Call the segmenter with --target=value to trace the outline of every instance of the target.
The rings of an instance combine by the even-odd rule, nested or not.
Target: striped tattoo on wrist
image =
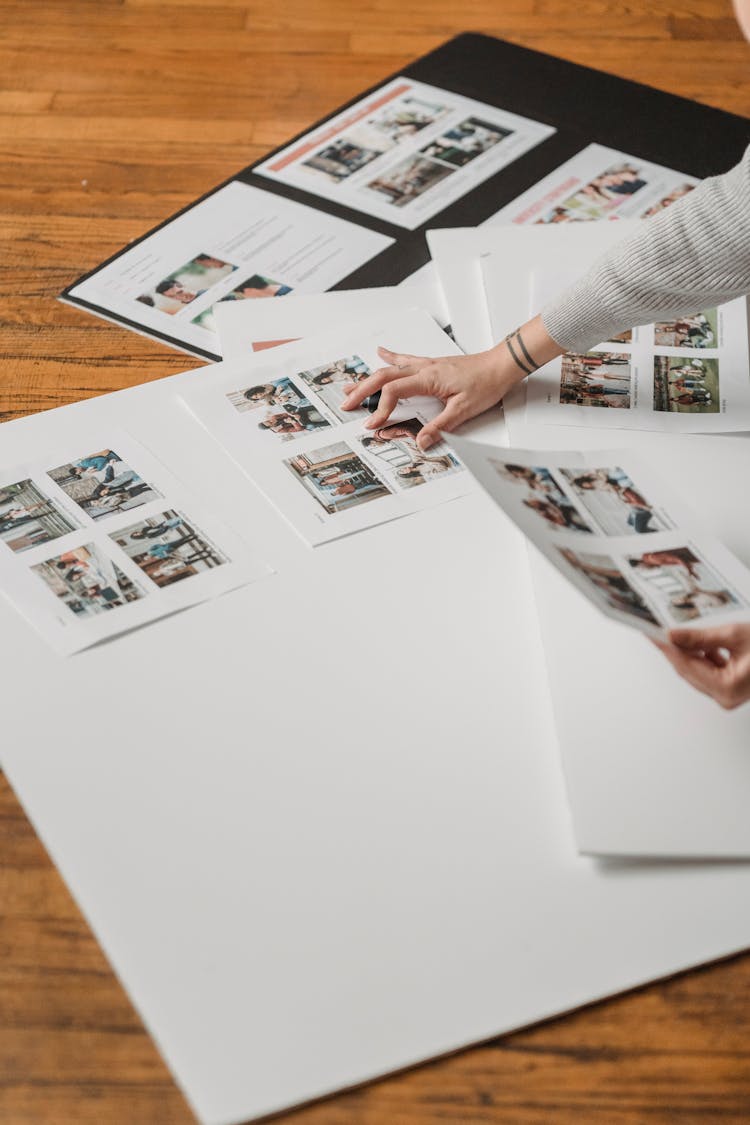
[[[511,356],[517,366],[527,375],[531,374],[541,366],[536,363],[530,354],[523,340],[520,329],[518,329],[506,336],[505,341]]]

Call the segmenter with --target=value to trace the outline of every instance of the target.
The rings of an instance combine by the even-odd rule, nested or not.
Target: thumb
[[[466,412],[455,399],[450,399],[440,414],[424,426],[418,435],[417,442],[418,447],[424,451],[441,440],[441,431],[449,432],[456,428],[465,420]]]

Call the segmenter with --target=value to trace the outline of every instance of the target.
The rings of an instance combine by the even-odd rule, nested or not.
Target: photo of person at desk
[[[497,345],[479,354],[434,358],[395,353],[384,347],[378,352],[386,365],[361,382],[347,385],[344,409],[356,409],[365,398],[381,390],[380,405],[365,425],[373,431],[384,425],[400,399],[418,395],[434,395],[444,402],[444,410],[419,433],[419,447],[426,450],[448,432],[499,403],[510,390],[547,363],[567,353],[582,354],[635,324],[664,323],[742,297],[750,293],[750,146],[738,164],[723,175],[707,178],[688,194],[638,224],[637,228],[601,256],[580,279],[552,300],[539,313]],[[722,706],[730,709],[750,700],[750,623],[716,625],[709,622],[699,628],[670,630],[668,642],[657,645],[679,674],[698,690],[708,694]]]

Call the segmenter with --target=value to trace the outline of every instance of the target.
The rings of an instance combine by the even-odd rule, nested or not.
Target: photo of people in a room
[[[401,488],[411,488],[462,470],[464,466],[442,441],[431,446],[428,452],[421,451],[417,444],[417,438],[424,425],[418,419],[410,419],[403,422],[387,424],[357,439],[368,455],[374,459],[385,477],[392,480]]]
[[[375,179],[369,182],[363,190],[372,191],[384,196],[389,203],[396,207],[404,207],[453,173],[456,169],[416,154],[407,158]]]
[[[627,353],[605,352],[591,352],[584,354],[566,353],[562,358],[559,403],[599,408],[629,409],[631,405],[631,376],[630,357]]]
[[[511,135],[513,131],[474,117],[471,117],[449,129],[437,139],[420,150],[423,156],[440,160],[458,167],[462,167],[489,150],[501,141]]]
[[[157,586],[164,587],[225,564],[229,561],[206,537],[199,529],[180,512],[170,509],[143,521],[111,533],[110,537],[140,568]]]
[[[29,478],[0,486],[0,540],[15,553],[20,553],[56,539],[81,526],[53,500],[47,496]]]
[[[360,382],[372,373],[370,367],[357,355],[351,355],[298,373],[297,378],[313,391],[340,421],[351,421],[364,411],[350,411],[346,412],[341,409],[344,399],[343,386]]]
[[[391,494],[391,490],[361,458],[344,441],[288,459],[284,463],[307,491],[330,516],[362,504]]]
[[[602,533],[614,536],[649,533],[666,530],[674,525],[662,514],[657,513],[632,480],[621,468],[615,466],[604,468],[563,468],[559,470],[575,495]]]
[[[221,298],[221,302],[284,296],[294,291],[292,287],[255,272]],[[194,317],[191,322],[196,325],[214,333],[218,332],[216,321],[214,304]]]
[[[719,413],[721,409],[719,382],[719,359],[685,356],[654,356],[653,407],[654,411],[695,414],[706,414]]]
[[[741,604],[736,594],[729,589],[708,564],[689,547],[676,547],[628,557],[629,564],[640,581],[647,587],[652,598],[663,610],[670,623],[681,623],[708,616],[729,608],[735,608]]]
[[[606,169],[536,221],[539,224],[598,219],[606,217],[627,199],[648,185],[638,167],[628,162],[622,162]]]
[[[690,316],[681,317],[673,321],[656,323],[654,327],[654,344],[660,346],[687,349],[699,349],[716,348],[718,344],[718,316],[716,308],[712,308]]]
[[[210,254],[200,253],[178,269],[168,275],[154,286],[136,298],[140,303],[148,305],[173,316],[230,274],[238,267]]]
[[[317,173],[321,173],[334,183],[340,183],[381,155],[387,150],[385,144],[380,150],[359,144],[352,140],[342,137],[328,144],[303,162],[301,165]]]
[[[558,548],[565,561],[581,576],[585,578],[592,591],[612,609],[658,626],[659,622],[642,596],[625,577],[613,559],[606,555],[575,551],[568,548]]]
[[[384,136],[393,145],[414,136],[427,127],[433,124],[448,112],[447,107],[407,95],[390,104],[367,120],[367,129],[373,129]]]
[[[521,496],[524,507],[538,516],[552,529],[592,533],[593,529],[571,499],[564,492],[548,468],[541,466],[525,466],[492,458],[490,463],[501,478],[514,486]]]
[[[90,618],[117,608],[144,597],[144,591],[135,583],[96,544],[88,544],[65,552],[31,568],[44,582],[49,590],[78,618]]]
[[[119,457],[118,453],[110,449],[104,449],[78,460],[48,471],[50,478],[93,520],[101,519],[114,513],[133,509],[160,498],[161,494],[151,485],[145,482],[135,470]]]

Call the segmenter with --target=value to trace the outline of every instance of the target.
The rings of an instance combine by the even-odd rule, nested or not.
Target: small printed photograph
[[[606,555],[587,553],[572,550],[568,548],[558,548],[562,556],[573,569],[586,580],[593,592],[611,608],[621,613],[626,614],[656,626],[660,624],[644,599],[622,573],[614,560]]]
[[[654,327],[654,343],[658,346],[697,349],[716,348],[718,344],[718,311],[714,308],[689,316],[680,318],[674,321],[656,323]]]
[[[0,539],[15,553],[26,551],[61,537],[81,526],[40,490],[29,478],[0,487]]]
[[[96,544],[88,544],[63,553],[31,568],[44,582],[49,590],[79,619],[90,618],[137,600],[145,596],[144,591],[116,566],[114,562]]]
[[[110,538],[125,552],[158,587],[165,587],[190,577],[221,566],[229,561],[205,536],[202,532],[183,515],[175,510],[168,510],[148,519],[110,534]]]
[[[391,494],[391,490],[346,443],[341,442],[290,458],[283,462],[309,493],[330,516],[362,504]]]
[[[389,203],[396,207],[404,207],[453,173],[455,169],[428,159],[420,155],[407,158],[366,185],[365,190],[371,190],[384,196]]]
[[[654,356],[653,410],[691,414],[711,414],[720,412],[719,361],[711,358],[683,356]]]
[[[501,461],[493,458],[489,461],[500,477],[516,486],[525,493],[522,502],[525,507],[536,514],[552,529],[593,533],[593,528],[568,496],[564,493],[548,468],[540,466],[526,466]]]
[[[50,478],[94,521],[113,514],[139,507],[161,498],[161,494],[151,485],[143,481],[136,471],[123,461],[114,450],[105,449],[81,459],[48,471]]]
[[[610,343],[631,344],[633,341],[633,329],[629,329],[621,333],[613,335],[608,342]]]
[[[418,419],[410,419],[403,422],[388,424],[357,438],[363,449],[377,464],[384,476],[394,479],[399,488],[411,488],[462,470],[464,466],[442,441],[423,452],[418,448],[417,438],[424,425]]]
[[[135,298],[141,303],[157,309],[168,314],[173,315],[231,274],[238,267],[210,254],[202,253],[191,259],[187,264],[170,274],[151,289]]]
[[[734,607],[745,606],[733,592],[727,589],[722,579],[689,547],[680,547],[645,553],[629,557],[628,562],[634,573],[647,588],[654,602],[662,608],[671,622],[682,623]]]
[[[293,291],[292,287],[259,274],[253,274],[220,299],[221,302],[273,297],[287,295]],[[214,304],[200,313],[190,322],[213,333],[217,332]]]
[[[646,218],[656,214],[689,193],[696,185],[688,183],[683,183],[675,188],[657,202],[645,210],[639,217]]]
[[[629,354],[613,352],[592,352],[585,354],[566,353],[562,358],[559,403],[602,408],[630,409],[631,405],[631,371]]]
[[[595,219],[605,217],[620,206],[625,200],[647,186],[647,181],[643,179],[640,170],[629,162],[622,162],[605,170],[561,203],[552,208],[544,216],[537,220],[537,224],[544,224]]]
[[[228,393],[226,397],[238,412],[252,411],[260,408],[285,408],[298,406],[307,401],[304,394],[292,381],[289,377],[284,377],[264,383],[255,384],[251,387]]]
[[[370,367],[356,354],[298,373],[297,378],[313,391],[340,421],[350,421],[361,415],[363,411],[343,411],[342,406],[344,399],[343,387],[348,384],[360,382],[372,373]]]
[[[481,155],[512,134],[513,130],[504,128],[473,117],[471,117],[452,127],[420,151],[423,156],[440,160],[460,168]]]
[[[443,117],[449,111],[447,107],[433,103],[414,97],[406,97],[398,100],[367,120],[367,126],[381,134],[393,145],[414,136]]]
[[[387,150],[388,144],[379,150],[361,145],[347,138],[340,138],[327,145],[312,156],[302,162],[302,167],[306,167],[316,173],[321,173],[334,183],[340,183],[381,155]]]
[[[605,468],[563,468],[558,471],[563,475],[572,491],[603,534],[617,536],[663,531],[673,527],[663,516],[659,515],[626,473],[619,467]]]

